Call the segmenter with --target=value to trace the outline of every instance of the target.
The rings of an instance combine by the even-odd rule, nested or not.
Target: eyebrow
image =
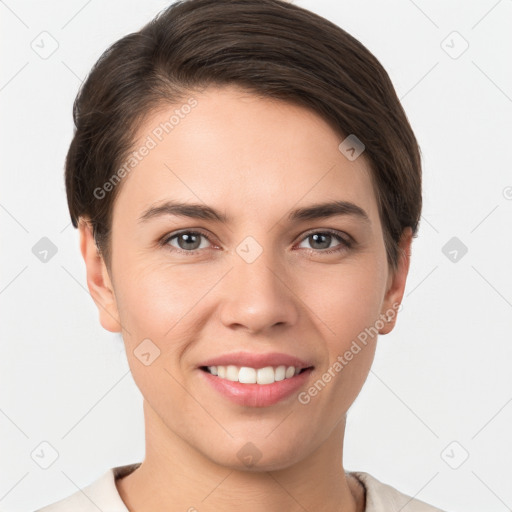
[[[301,221],[323,219],[338,216],[353,216],[359,219],[371,226],[371,221],[367,213],[360,207],[352,202],[339,200],[330,202],[314,204],[309,206],[296,209],[290,212],[287,218],[290,223]],[[173,201],[167,201],[161,205],[149,207],[139,218],[139,222],[145,222],[153,218],[167,215],[176,216],[180,216],[204,220],[212,220],[227,224],[230,220],[228,216],[213,208],[203,204],[199,204],[185,203]]]

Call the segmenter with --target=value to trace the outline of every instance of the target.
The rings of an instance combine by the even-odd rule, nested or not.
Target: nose
[[[230,329],[244,330],[252,334],[266,333],[279,325],[282,330],[293,325],[298,321],[301,301],[293,291],[293,285],[287,277],[286,270],[282,262],[277,262],[270,252],[264,250],[256,260],[249,263],[235,253],[234,258],[234,267],[228,274],[223,283],[223,299],[220,311],[220,317],[223,324]]]

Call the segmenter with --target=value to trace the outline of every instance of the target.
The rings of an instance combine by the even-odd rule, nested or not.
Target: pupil
[[[180,239],[184,241],[185,248],[192,249],[190,248],[194,249],[198,247],[199,245],[197,244],[197,240],[193,240],[200,238],[193,234],[183,234]],[[195,243],[198,246],[190,247],[192,246],[190,245]]]
[[[318,234],[318,233],[311,236],[313,239],[315,244],[316,243],[321,243],[319,244],[324,246],[317,248],[328,248],[330,244],[331,235],[327,234]],[[318,239],[321,237],[327,239],[327,243],[325,240],[322,244],[322,242],[318,242]]]

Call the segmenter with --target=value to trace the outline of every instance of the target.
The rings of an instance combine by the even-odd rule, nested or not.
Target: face
[[[336,432],[367,377],[374,354],[377,330],[384,334],[392,329],[405,284],[409,258],[402,259],[396,272],[389,272],[382,229],[365,153],[351,162],[338,148],[343,138],[313,111],[275,100],[263,99],[234,87],[210,88],[192,96],[197,102],[161,140],[154,135],[180,105],[155,111],[140,130],[135,150],[151,137],[157,142],[124,179],[114,205],[109,273],[96,254],[90,231],[82,225],[82,249],[88,270],[88,284],[98,305],[103,326],[112,331],[122,331],[132,375],[145,400],[147,435],[182,439],[202,455],[223,466],[244,468],[244,455],[252,455],[260,469],[280,469],[308,458]],[[390,322],[384,322],[382,314],[395,313]]]

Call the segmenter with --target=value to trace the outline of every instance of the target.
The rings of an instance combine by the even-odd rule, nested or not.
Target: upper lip
[[[293,366],[303,369],[314,365],[295,356],[283,353],[260,353],[238,352],[235,353],[225,354],[208,359],[199,365],[199,367],[212,366],[225,366],[232,365],[242,367],[250,367],[256,369],[271,366],[277,367],[282,365],[287,366]]]

